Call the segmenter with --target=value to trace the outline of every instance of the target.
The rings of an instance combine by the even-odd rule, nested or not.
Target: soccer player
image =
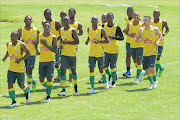
[[[30,92],[28,88],[24,83],[24,60],[26,60],[31,54],[29,50],[24,43],[18,40],[18,33],[17,31],[13,31],[11,34],[11,41],[6,43],[7,49],[7,50],[6,54],[2,60],[3,60],[4,63],[9,56],[10,58],[10,62],[8,70],[7,79],[8,85],[8,89],[9,95],[12,100],[12,104],[8,106],[12,107],[17,106],[15,94],[15,90],[14,90],[13,86],[16,80],[17,79],[19,87],[25,92],[26,98],[26,103],[28,103],[30,98]],[[23,56],[23,52],[27,53]]]
[[[68,11],[68,13],[70,20],[70,24],[69,25],[74,28],[76,28],[74,29],[78,32],[78,36],[79,36],[83,35],[83,31],[82,24],[78,22],[75,20],[76,10],[74,8],[70,8]],[[69,81],[67,82],[67,86],[71,86],[72,80],[72,72],[70,66],[68,67],[69,73]],[[76,48],[77,50],[77,47]]]
[[[67,17],[67,12],[65,11],[61,11],[60,14],[60,18],[61,18],[60,22],[62,26],[63,28],[64,26],[63,19],[66,15]]]
[[[140,29],[138,32],[137,37],[135,38],[137,42],[143,41],[144,45],[143,56],[143,65],[146,70],[146,73],[148,78],[150,82],[150,84],[149,89],[153,89],[156,88],[157,84],[156,76],[155,65],[154,67],[157,53],[157,48],[160,42],[161,42],[162,36],[162,35],[159,29],[156,27],[150,25],[151,19],[151,17],[149,16],[144,16],[144,24],[145,26],[141,28]],[[158,41],[156,41],[156,35],[160,36],[159,37]]]
[[[35,78],[34,80],[33,74],[32,74],[35,62],[36,56],[36,51],[34,45],[35,39],[36,41],[37,36],[40,32],[39,29],[36,28],[31,26],[32,21],[32,17],[30,16],[26,16],[24,20],[25,26],[22,27],[18,29],[18,33],[19,33],[18,39],[24,42],[29,49],[31,53],[31,56],[25,60],[26,71],[27,79],[27,86],[30,90],[31,84],[32,82],[32,91],[35,91],[36,89],[36,84],[37,80]]]
[[[51,92],[53,85],[52,79],[54,74],[55,60],[55,53],[57,53],[57,37],[53,34],[50,31],[51,27],[51,23],[49,21],[45,21],[43,24],[43,26],[44,32],[39,34],[35,42],[36,55],[40,55],[39,62],[39,77],[41,84],[45,87],[46,87],[46,94],[45,102],[50,102],[50,98]],[[40,53],[38,50],[38,45],[40,42]],[[46,82],[45,78],[46,76],[47,80]]]
[[[57,77],[60,76],[61,70],[60,72],[60,67],[59,62],[60,52],[59,47],[60,47],[59,32],[60,28],[62,27],[59,21],[56,20],[51,17],[52,14],[50,9],[45,9],[44,14],[45,19],[46,20],[42,21],[42,26],[45,21],[49,21],[51,23],[51,27],[50,32],[54,34],[57,38],[58,52],[56,54],[56,59],[55,68],[57,69],[58,75],[55,79],[53,79],[59,81],[60,79],[60,77]]]
[[[114,87],[117,85],[115,84],[116,78],[116,65],[118,54],[118,41],[120,40],[124,40],[124,37],[122,33],[121,29],[118,25],[113,22],[114,16],[112,12],[108,12],[110,13],[107,13],[107,23],[101,26],[104,28],[109,39],[109,43],[104,44],[103,46],[105,54],[105,58],[104,69],[107,75],[108,73],[108,76],[112,76],[112,86],[110,87]],[[110,72],[108,67],[109,65],[110,63],[111,72]]]
[[[64,27],[60,29],[61,45],[61,75],[62,73],[61,79],[62,91],[57,95],[66,95],[66,69],[68,66],[69,65],[71,67],[72,75],[74,82],[74,86],[75,94],[73,95],[79,95],[77,85],[77,80],[76,63],[76,53],[77,55],[76,47],[78,43],[79,45],[79,40],[78,35],[75,29],[69,25],[70,23],[70,18],[67,16],[66,15],[63,19]]]
[[[123,74],[123,76],[130,77],[131,77],[130,69],[131,59],[131,52],[130,45],[131,41],[130,38],[131,40],[130,36],[127,36],[126,45],[126,60],[127,72]],[[133,22],[134,20],[133,15],[134,11],[132,7],[128,7],[127,10],[127,17],[125,19],[127,25],[129,22]],[[124,33],[124,30],[123,31]]]
[[[152,20],[151,21],[151,25],[152,25],[159,28],[160,32],[162,33],[163,37],[158,47],[158,51],[156,63],[156,76],[158,74],[159,78],[160,77],[162,76],[162,72],[164,71],[164,67],[160,64],[160,58],[162,54],[164,43],[164,36],[169,32],[169,28],[166,20],[163,20],[159,18],[160,16],[160,11],[158,10],[154,10],[153,15],[154,19]],[[163,33],[164,26],[166,29],[167,30]],[[158,71],[160,68],[159,75],[158,72]],[[158,40],[158,36],[156,39]]]
[[[134,22],[133,20],[133,22],[129,22],[127,25],[127,27],[124,31],[124,32],[128,37],[129,35],[129,39],[131,42],[131,46],[130,44],[131,51],[130,49],[132,57],[136,67],[137,67],[137,71],[136,78],[134,82],[136,84],[140,83],[139,82],[139,80],[140,74],[142,70],[142,66],[143,50],[143,42],[136,42],[135,40],[136,34],[137,36],[138,31],[143,25],[139,20],[140,16],[138,12],[134,12],[133,15]],[[142,81],[143,78],[142,75],[140,80]]]
[[[95,93],[94,82],[94,67],[96,67],[96,59],[98,62],[98,67],[101,74],[103,78],[105,85],[105,90],[108,90],[109,88],[108,82],[107,82],[106,78],[106,74],[104,70],[103,69],[103,61],[104,53],[103,48],[101,43],[108,43],[109,41],[105,31],[102,27],[98,26],[98,18],[95,16],[93,16],[91,21],[92,25],[92,27],[90,27],[87,29],[88,33],[88,38],[86,42],[85,43],[87,46],[90,41],[90,46],[89,59],[90,75],[91,90],[88,92],[86,92],[90,94]],[[102,36],[104,39],[106,40],[102,40]]]
[[[107,21],[107,14],[105,13],[103,13],[101,17],[101,21],[103,22],[98,25],[102,27],[102,25],[106,23]]]

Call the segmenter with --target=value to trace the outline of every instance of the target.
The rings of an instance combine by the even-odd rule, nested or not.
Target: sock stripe
[[[103,69],[103,73],[102,71],[101,75],[105,75],[105,71]]]
[[[90,76],[94,76],[94,72],[90,72]]]
[[[53,84],[52,80],[51,82],[47,82],[48,86],[54,85]]]
[[[8,88],[8,92],[14,91],[14,88],[10,88],[9,90]]]
[[[116,70],[116,68],[112,68],[111,71],[111,72],[115,72]]]
[[[27,88],[26,84],[25,87],[21,90],[26,90]]]
[[[43,84],[42,85],[47,81],[43,80],[45,81],[39,83]]]

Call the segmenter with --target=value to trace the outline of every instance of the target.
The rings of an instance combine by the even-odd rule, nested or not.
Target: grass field
[[[93,120],[96,119],[145,120],[153,119],[162,120],[179,120],[180,118],[180,93],[180,53],[179,55],[180,47],[180,39],[179,35],[180,29],[180,19],[179,12],[180,2],[177,0],[168,1],[160,0],[153,0],[149,1],[143,0],[130,0],[122,1],[110,0],[112,1],[104,0],[92,0],[90,1],[86,0],[82,1],[78,0],[74,1],[75,0],[44,0],[44,2],[37,0],[26,1],[24,0],[0,0],[0,21],[13,21],[13,23],[1,23],[0,26],[0,119],[5,120],[11,119],[24,120],[24,119],[31,120],[39,120],[44,119],[48,120],[65,119],[89,119]],[[43,99],[45,95],[45,91],[39,81],[37,84],[37,91],[31,94],[30,103],[26,104],[25,102],[25,98],[22,91],[16,83],[14,87],[16,91],[16,100],[19,107],[9,108],[11,101],[8,94],[7,83],[7,73],[9,62],[9,58],[4,64],[2,61],[6,51],[5,43],[10,40],[10,33],[15,30],[17,30],[24,25],[24,17],[27,15],[31,15],[33,19],[32,25],[38,28],[43,32],[41,22],[44,18],[43,13],[46,8],[50,8],[52,12],[52,17],[60,21],[59,12],[62,10],[68,11],[71,7],[75,8],[77,13],[76,20],[82,23],[84,32],[84,36],[80,37],[80,41],[77,58],[78,83],[78,87],[80,95],[75,97],[73,87],[67,88],[66,92],[68,96],[64,97],[60,97],[56,95],[61,89],[58,82],[54,82],[54,86],[52,91],[50,103],[45,103]],[[132,84],[136,74],[134,64],[131,64],[132,78],[125,79],[127,78],[122,77],[122,73],[126,71],[125,61],[126,51],[125,52],[126,35],[124,41],[119,41],[119,53],[117,65],[118,73],[119,78],[117,82],[117,87],[106,91],[104,89],[104,84],[99,84],[97,83],[100,78],[100,75],[97,68],[95,69],[96,81],[95,87],[97,94],[90,95],[86,94],[90,88],[88,63],[89,47],[84,44],[84,43],[87,38],[87,27],[91,26],[91,17],[95,15],[99,17],[99,22],[102,13],[107,12],[113,12],[115,17],[114,22],[118,24],[123,30],[126,26],[125,21],[127,6],[119,6],[116,4],[125,4],[134,7],[135,11],[139,12],[142,20],[144,15],[152,15],[154,9],[159,9],[161,12],[161,18],[167,20],[170,30],[170,31],[165,37],[165,45],[161,62],[165,69],[162,77],[158,78],[158,87],[153,90],[148,90],[149,82],[147,79],[137,85]],[[34,77],[38,79],[38,63],[39,57],[37,57],[34,72],[33,70]],[[119,7],[105,7],[100,4],[115,4]],[[55,71],[54,77],[58,76],[56,71]]]

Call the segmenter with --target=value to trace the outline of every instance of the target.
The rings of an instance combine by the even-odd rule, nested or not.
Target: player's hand
[[[5,62],[6,58],[5,57],[1,60],[4,62]]]
[[[97,44],[99,43],[98,40],[94,40],[94,43]]]
[[[69,41],[65,40],[61,42],[64,44],[68,44]]]
[[[47,46],[46,40],[44,39],[45,40],[41,39],[40,38],[40,43],[44,45],[45,46]]]
[[[18,64],[21,62],[21,59],[18,59],[14,62]]]
[[[131,33],[130,35],[129,33],[129,36],[134,38],[136,35],[135,33]]]
[[[59,64],[57,63],[55,63],[55,68],[58,68],[59,66]]]
[[[36,51],[36,55],[40,55],[40,52],[38,51]]]
[[[59,48],[60,50],[63,49],[62,43]]]
[[[157,48],[159,44],[158,40],[156,43],[155,41],[155,45]]]
[[[25,41],[23,40],[19,40],[23,42]]]
[[[86,39],[85,44],[88,45],[89,41],[88,39],[87,41]]]
[[[36,40],[32,40],[33,44],[35,44]]]
[[[162,36],[165,36],[167,34],[163,33]]]
[[[113,36],[109,35],[111,36],[108,36],[109,40],[113,40]]]

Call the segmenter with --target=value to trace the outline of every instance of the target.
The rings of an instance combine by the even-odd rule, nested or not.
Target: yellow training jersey
[[[68,24],[72,27],[75,28],[76,32],[78,29],[78,22],[74,22],[73,24]]]
[[[125,18],[126,22],[126,26],[129,22],[133,22],[134,20],[134,19],[133,17],[130,21],[128,17]],[[128,35],[127,38],[126,42],[128,43],[131,43],[131,39]]]
[[[112,54],[114,54],[118,53],[118,41],[114,39],[109,39],[109,43],[103,44],[104,52]],[[111,36],[115,37],[117,26],[115,23],[112,27],[108,27],[106,22],[104,25],[104,28],[106,32],[107,36]]]
[[[63,49],[61,51],[61,55],[68,56],[76,56],[76,49],[77,47],[76,46],[78,45],[74,44],[76,45],[70,44],[62,44]],[[72,32],[73,28],[71,26],[68,30],[64,30],[64,27],[60,29],[60,33],[62,41],[70,41],[70,42],[74,41],[73,37],[72,36]]]
[[[21,43],[19,40],[15,46],[12,45],[12,42],[9,42],[8,47],[8,53],[10,58],[10,62],[8,70],[15,72],[22,73],[24,72],[24,60],[22,60],[19,64],[15,63],[16,60],[22,58],[23,56],[21,52]]]
[[[150,24],[153,26],[158,27],[161,33],[163,33],[163,31],[162,27],[163,21],[160,19],[158,23],[154,23],[154,19],[153,21],[152,19]],[[159,46],[163,46],[164,44],[164,36],[159,44]],[[159,37],[158,35],[156,38],[157,42],[159,38]]]
[[[89,56],[92,57],[103,57],[104,55],[104,53],[103,48],[101,43],[96,44],[95,45],[94,40],[100,40],[98,41],[102,40],[101,37],[101,33],[102,27],[99,26],[96,30],[93,30],[90,26],[88,35],[90,42],[90,49]]]
[[[157,49],[155,45],[156,39],[155,32],[155,28],[156,27],[152,26],[151,25],[150,30],[145,30],[145,27],[140,28],[141,32],[141,35],[143,38],[144,45],[143,56],[146,56],[157,55]]]
[[[45,46],[42,44],[41,44],[40,40],[43,39],[44,40],[45,39],[48,46],[53,47],[52,45],[54,34],[50,34],[48,37],[44,37],[42,32],[41,34],[40,32],[39,36],[40,50],[40,57],[39,62],[46,62],[55,61],[55,53],[51,51]]]
[[[130,21],[129,26],[129,34],[135,33],[137,36],[138,30],[142,27],[142,23],[140,21],[139,24],[136,26],[134,26],[132,21],[131,23]],[[130,37],[131,43],[130,47],[132,48],[136,48],[143,47],[143,42],[136,42],[135,39],[136,35],[133,39],[133,37]]]
[[[33,40],[36,40],[37,36],[37,28],[34,27],[30,30],[26,30],[26,29],[24,26],[22,29],[22,40],[24,40],[24,42],[29,49],[31,53],[31,56],[35,56],[36,55],[36,51],[34,45]]]

